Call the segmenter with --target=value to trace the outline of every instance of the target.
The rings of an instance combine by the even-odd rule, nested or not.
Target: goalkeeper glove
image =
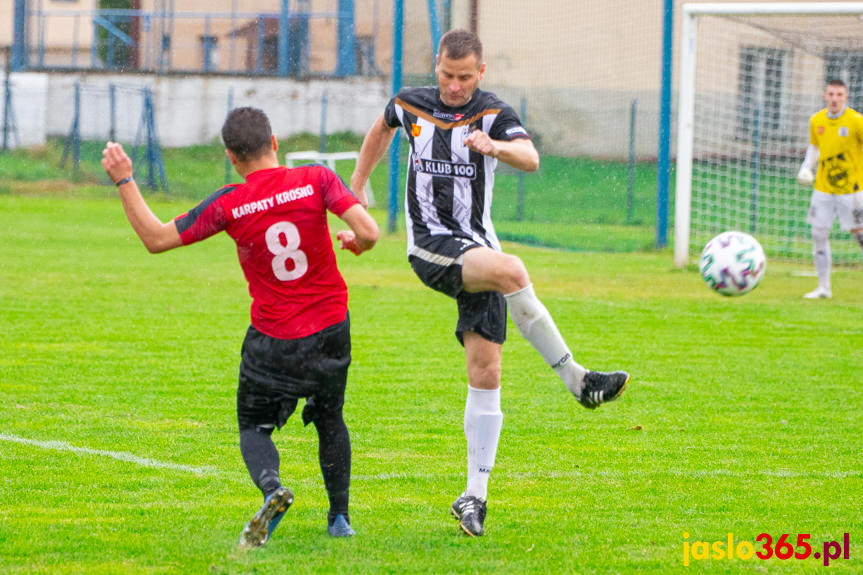
[[[811,169],[804,166],[800,168],[800,169],[796,177],[797,181],[804,186],[810,186],[814,183],[815,176]]]

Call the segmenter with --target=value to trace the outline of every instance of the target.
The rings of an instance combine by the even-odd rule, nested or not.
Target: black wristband
[[[134,181],[133,177],[129,176],[122,179],[116,182],[115,185],[118,187],[127,183]]]

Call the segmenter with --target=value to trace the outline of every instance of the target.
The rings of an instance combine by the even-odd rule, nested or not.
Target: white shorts
[[[848,231],[854,229],[863,228],[863,191],[847,194],[829,194],[813,189],[808,216],[806,222],[815,228],[832,228],[834,220],[838,217],[841,230]]]

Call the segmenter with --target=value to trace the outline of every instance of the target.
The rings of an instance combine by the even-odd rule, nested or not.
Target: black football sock
[[[250,475],[254,483],[262,492],[265,497],[280,487],[279,468],[280,461],[278,452],[271,438],[273,427],[257,427],[244,428],[240,430],[240,447],[241,453]]]
[[[340,408],[337,413],[332,413],[314,420],[319,438],[319,461],[326,489],[329,497],[330,507],[328,515],[328,524],[332,524],[337,514],[342,514],[350,522],[348,510],[351,461],[351,450],[349,434]]]

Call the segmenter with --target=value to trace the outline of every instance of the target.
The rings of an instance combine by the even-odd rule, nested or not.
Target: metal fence
[[[13,68],[17,70],[103,70],[166,74],[187,73],[260,75],[302,78],[335,76],[380,75],[384,66],[379,30],[383,24],[376,0],[359,0],[371,6],[372,10],[312,10],[307,0],[297,0],[295,10],[274,5],[271,10],[240,12],[108,9],[98,10],[30,10],[16,16],[16,41],[13,47]]]
[[[18,135],[66,136],[74,113],[70,104],[74,82],[81,81],[81,138],[86,141],[90,123],[107,132],[106,116],[88,112],[96,85],[127,82],[153,87],[153,104],[162,144],[170,147],[218,141],[218,128],[230,103],[265,108],[279,136],[308,132],[324,136],[339,132],[365,133],[396,88],[392,75],[403,78],[404,85],[433,83],[435,46],[441,31],[456,27],[476,29],[483,40],[487,65],[481,87],[494,92],[518,111],[542,156],[540,172],[526,175],[501,165],[495,187],[494,221],[500,237],[576,249],[626,250],[651,248],[656,242],[659,216],[670,211],[657,198],[658,156],[663,15],[661,3],[632,3],[616,0],[599,4],[585,0],[545,0],[542,10],[520,0],[333,0],[260,0],[261,11],[252,10],[252,1],[242,3],[244,12],[225,10],[229,0],[211,0],[214,12],[110,10],[74,13],[53,10],[28,12],[26,42],[15,42],[19,70],[51,70],[139,72],[130,74],[13,74],[12,88]],[[404,167],[391,163],[390,190],[375,186],[380,204],[402,207]],[[141,116],[126,108],[127,124],[137,126]]]

